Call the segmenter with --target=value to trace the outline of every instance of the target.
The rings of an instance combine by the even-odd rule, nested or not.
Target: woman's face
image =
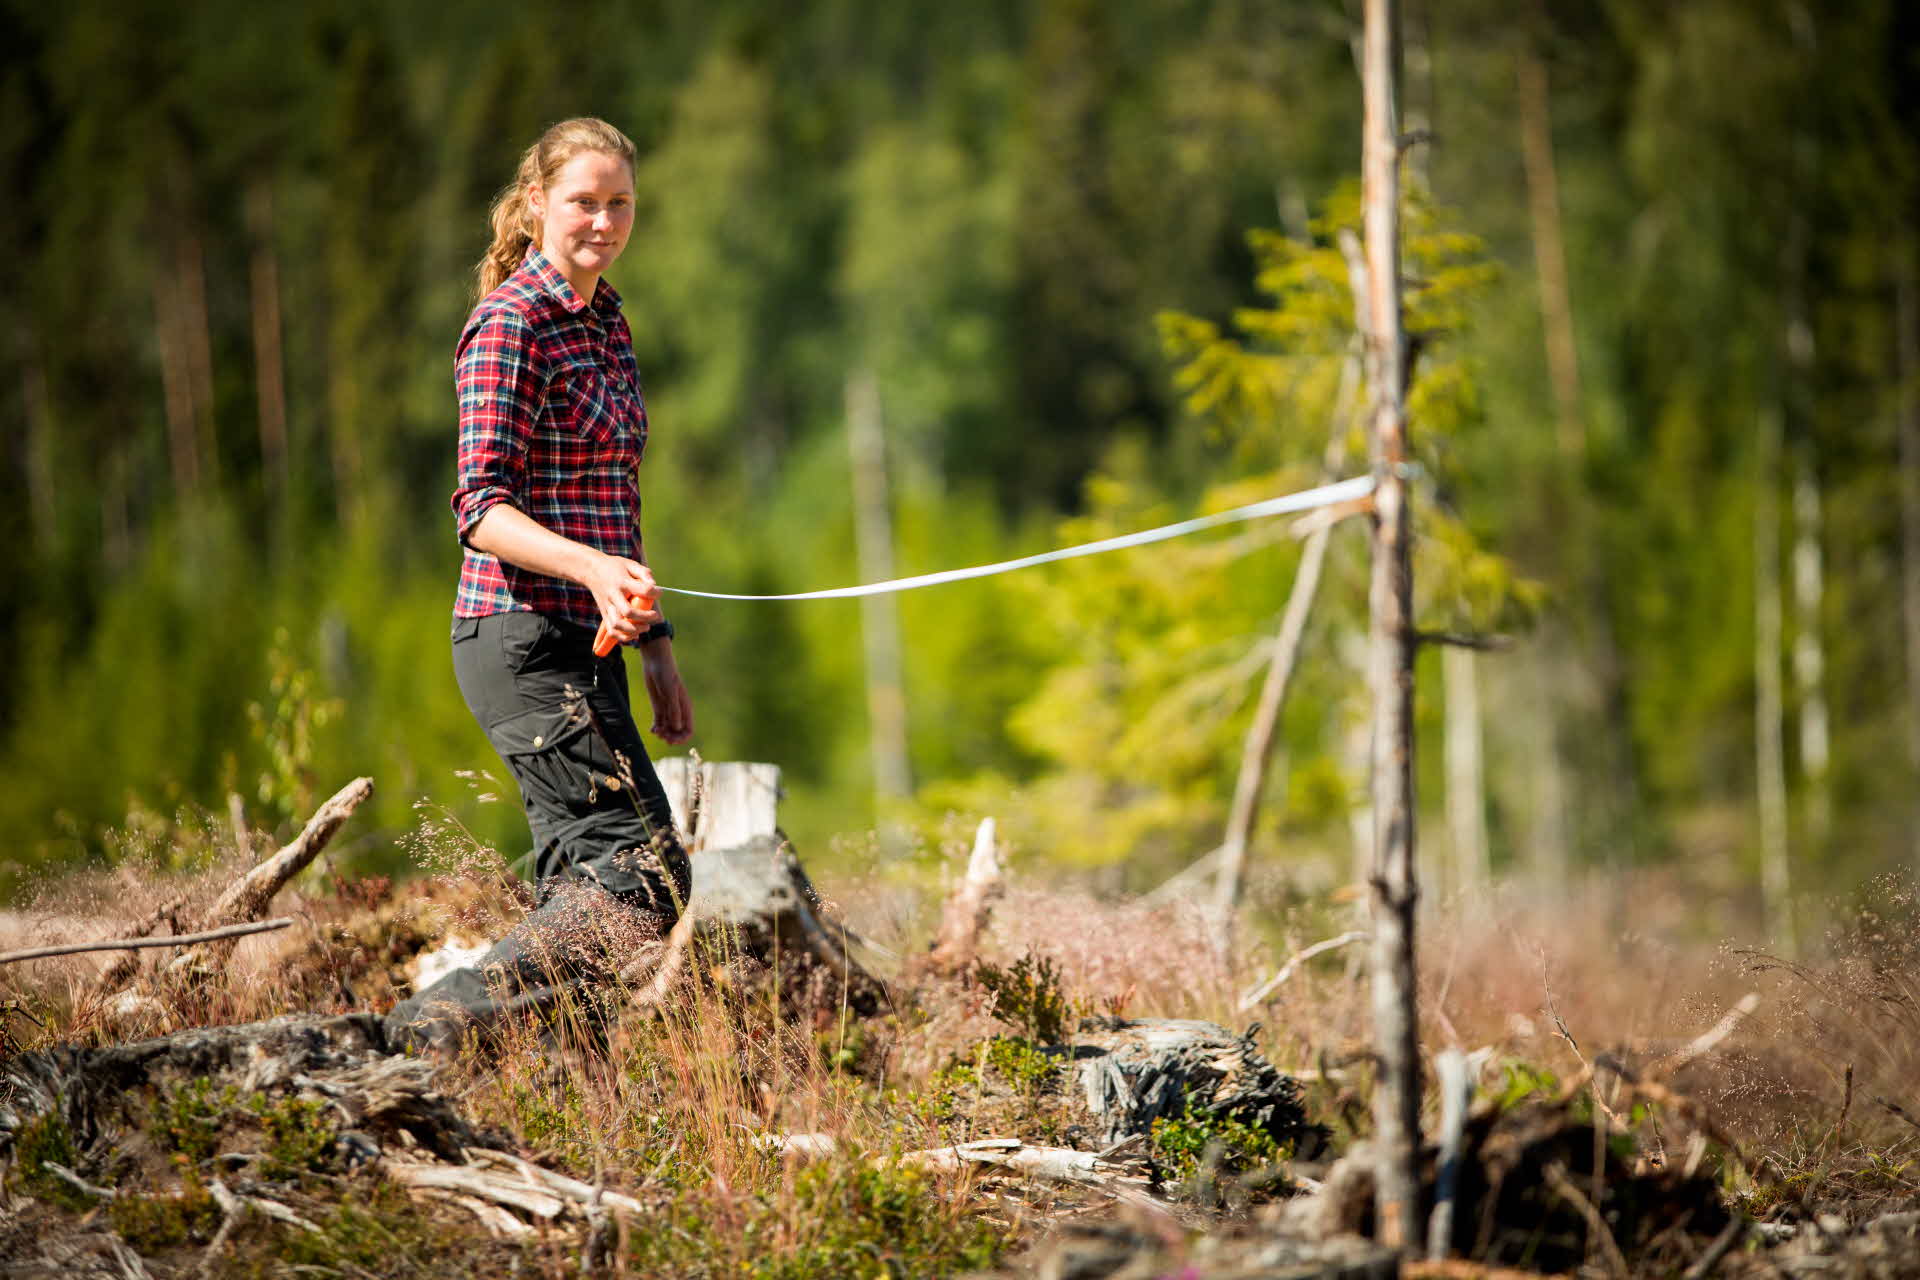
[[[542,226],[540,250],[570,282],[580,278],[597,278],[619,257],[630,235],[634,216],[633,175],[619,156],[596,152],[582,152],[569,159],[545,190],[531,186],[528,193],[529,207]]]

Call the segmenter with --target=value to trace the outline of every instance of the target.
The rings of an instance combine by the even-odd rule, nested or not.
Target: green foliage
[[[551,1147],[579,1140],[587,1124],[582,1096],[570,1077],[551,1083],[516,1077],[509,1089],[515,1125],[524,1141],[535,1147]]]
[[[1011,734],[1046,765],[1006,819],[1012,831],[1062,857],[1090,863],[1128,862],[1150,875],[1205,844],[1223,818],[1252,705],[1299,553],[1276,527],[1256,525],[1224,541],[1191,540],[1071,563],[1046,583],[1010,583],[1047,623],[1052,639],[1038,688],[1009,718]],[[1364,398],[1348,268],[1337,242],[1357,229],[1358,194],[1349,186],[1337,191],[1305,240],[1263,231],[1249,236],[1257,286],[1268,305],[1234,310],[1231,327],[1191,314],[1162,313],[1159,326],[1189,418],[1185,434],[1160,452],[1132,443],[1116,446],[1086,488],[1088,514],[1061,527],[1060,541],[1082,541],[1255,501],[1363,467],[1358,430]],[[1484,427],[1475,362],[1469,357],[1473,305],[1499,278],[1483,247],[1416,194],[1406,204],[1405,269],[1422,283],[1408,298],[1407,326],[1424,337],[1408,404],[1420,423],[1415,448],[1434,483],[1451,484],[1450,449]],[[1305,780],[1303,809],[1267,805],[1267,834],[1344,818],[1359,780],[1345,729],[1363,687],[1325,637],[1361,634],[1365,625],[1365,579],[1358,546],[1336,542],[1303,657],[1296,666],[1283,733],[1289,764]],[[1540,601],[1540,592],[1443,505],[1419,503],[1416,577],[1420,625],[1433,630],[1484,631],[1521,622]],[[1207,481],[1189,502],[1179,481],[1181,459],[1190,459]],[[978,793],[957,789],[934,793],[948,802],[984,804]]]
[[[1510,1110],[1531,1098],[1549,1096],[1557,1092],[1559,1081],[1550,1069],[1537,1067],[1519,1060],[1510,1060],[1502,1064],[1502,1081],[1496,1104],[1500,1111]]]
[[[145,1254],[188,1243],[201,1244],[213,1238],[224,1215],[197,1172],[190,1166],[184,1170],[182,1187],[179,1195],[120,1195],[107,1205],[107,1218],[114,1231],[137,1251]]]
[[[336,1146],[337,1130],[333,1109],[322,1101],[289,1097],[273,1100],[257,1093],[249,1100],[249,1110],[264,1128],[268,1142],[259,1168],[263,1176],[271,1178],[297,1178],[306,1173],[319,1170],[329,1164]]]
[[[1153,1158],[1164,1168],[1170,1182],[1193,1183],[1206,1166],[1220,1173],[1242,1173],[1278,1162],[1291,1154],[1269,1133],[1234,1116],[1195,1106],[1190,1097],[1180,1117],[1157,1117],[1150,1127],[1149,1140]]]
[[[217,1090],[208,1078],[191,1078],[161,1090],[154,1102],[148,1124],[150,1135],[161,1150],[180,1153],[193,1167],[203,1163],[219,1149],[224,1124],[230,1112],[238,1105],[239,1095],[236,1086],[228,1085]]]
[[[1065,1036],[1069,1005],[1061,986],[1058,968],[1051,958],[1028,952],[1007,966],[999,967],[983,961],[976,964],[974,976],[983,988],[994,996],[994,1016],[1016,1028],[1030,1045],[1061,1043]]]
[[[785,1250],[757,1261],[750,1273],[754,1280],[803,1280],[857,1274],[893,1276],[942,1276],[992,1266],[1003,1244],[996,1228],[972,1215],[955,1217],[923,1173],[894,1164],[866,1165],[828,1164],[803,1171],[796,1182],[794,1208],[801,1235]]]
[[[302,821],[314,809],[314,735],[341,713],[344,705],[339,698],[323,698],[316,696],[314,672],[296,665],[287,629],[277,629],[268,655],[269,677],[267,702],[250,702],[246,711],[257,741],[263,746],[269,764],[257,781],[256,796],[268,811],[282,821]]]
[[[55,1108],[23,1124],[14,1142],[15,1176],[26,1193],[74,1212],[83,1211],[94,1203],[94,1199],[50,1171],[46,1166],[52,1162],[73,1171],[78,1161],[74,1136],[61,1111]]]
[[[1025,1095],[1035,1095],[1052,1083],[1059,1076],[1059,1064],[1053,1057],[1039,1049],[1033,1041],[1021,1038],[995,1037],[985,1043],[983,1055],[984,1063],[1018,1092]]]

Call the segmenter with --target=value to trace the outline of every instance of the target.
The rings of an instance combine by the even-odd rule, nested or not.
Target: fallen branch
[[[1300,965],[1321,954],[1369,937],[1368,932],[1355,930],[1314,944],[1296,953],[1271,977],[1242,996],[1238,1003],[1237,1010],[1244,1011],[1261,1003],[1275,990],[1290,978]]]
[[[1684,1272],[1681,1280],[1705,1280],[1713,1275],[1722,1260],[1749,1235],[1750,1225],[1746,1219],[1736,1214],[1697,1261]]]
[[[410,1189],[436,1189],[465,1193],[483,1200],[505,1205],[540,1219],[550,1221],[560,1216],[566,1207],[563,1197],[521,1179],[472,1166],[401,1162],[385,1159],[380,1168],[390,1179]]]
[[[343,788],[318,809],[297,838],[257,866],[224,893],[208,913],[208,920],[250,921],[259,918],[272,898],[315,858],[360,804],[372,794],[373,783],[370,777],[359,777]]]
[[[85,943],[71,943],[0,953],[0,965],[39,958],[104,951],[183,946],[243,936],[286,928],[295,922],[290,916],[272,920],[237,924],[192,934],[124,938]]]
[[[1760,993],[1750,992],[1729,1009],[1716,1024],[1680,1050],[1649,1067],[1644,1074],[1646,1078],[1656,1080],[1671,1076],[1713,1050],[1733,1033],[1742,1021],[1756,1010],[1760,1002]]]
[[[473,1155],[501,1168],[511,1170],[544,1189],[587,1207],[599,1206],[636,1214],[646,1212],[645,1206],[635,1198],[601,1188],[542,1167],[508,1153],[486,1148],[473,1148]]]
[[[140,956],[129,954],[114,961],[97,979],[90,993],[95,999],[119,990],[136,974],[140,961]],[[178,933],[180,913],[185,909],[188,900],[183,896],[177,896],[153,911],[133,926],[130,936],[142,939],[150,935],[164,923]]]
[[[42,1168],[83,1194],[102,1200],[112,1200],[117,1198],[119,1193],[113,1188],[97,1186],[87,1182],[66,1166],[55,1161],[47,1160],[42,1162]]]
[[[533,1234],[535,1230],[501,1206],[474,1196],[448,1190],[422,1187],[413,1189],[409,1194],[417,1198],[430,1198],[457,1205],[469,1211],[497,1238],[517,1239]]]

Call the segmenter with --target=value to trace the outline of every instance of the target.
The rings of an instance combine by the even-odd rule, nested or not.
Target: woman
[[[460,432],[453,510],[465,553],[454,612],[453,665],[464,698],[519,785],[534,841],[543,903],[472,970],[457,971],[393,1010],[388,1035],[399,1043],[451,1047],[470,1020],[491,1020],[508,1008],[545,1007],[570,986],[618,967],[622,954],[670,928],[690,888],[690,868],[630,709],[626,669],[617,649],[596,657],[596,625],[619,644],[638,647],[656,737],[677,744],[692,736],[692,706],[672,655],[673,630],[653,605],[656,585],[645,561],[636,475],[648,428],[629,333],[618,294],[601,277],[625,248],[634,218],[634,146],[619,130],[596,118],[554,124],[528,151],[492,209],[493,242],[476,269],[479,300],[456,347]]]

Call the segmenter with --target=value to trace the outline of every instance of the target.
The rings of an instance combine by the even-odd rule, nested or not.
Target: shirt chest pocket
[[[555,378],[549,393],[548,401],[556,426],[586,443],[610,451],[618,446],[624,433],[624,418],[618,398],[600,370],[589,364],[578,364],[563,368]]]

